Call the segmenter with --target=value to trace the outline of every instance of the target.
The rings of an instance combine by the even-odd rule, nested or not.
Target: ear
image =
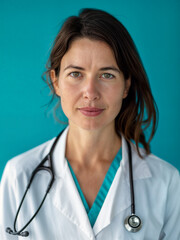
[[[129,77],[129,78],[125,80],[125,87],[123,97],[123,99],[127,97],[128,95],[129,90],[131,85],[131,77]]]
[[[55,91],[56,95],[60,96],[60,90],[58,82],[58,77],[56,75],[55,70],[51,70],[50,73],[51,80]]]

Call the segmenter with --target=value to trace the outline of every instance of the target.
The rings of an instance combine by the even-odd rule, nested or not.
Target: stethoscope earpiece
[[[140,230],[142,226],[142,222],[141,220],[137,215],[133,214],[132,215],[127,217],[124,222],[125,227],[127,231],[134,233],[139,231]]]
[[[25,237],[29,236],[29,232],[27,231],[21,232],[23,231],[19,232],[13,231],[11,228],[7,227],[6,230],[6,232],[12,235],[15,235]]]

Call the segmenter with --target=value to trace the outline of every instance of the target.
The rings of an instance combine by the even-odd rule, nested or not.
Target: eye
[[[113,79],[115,76],[112,74],[108,73],[104,73],[100,76],[105,76],[102,78],[109,79]]]
[[[69,75],[74,78],[77,78],[81,76],[81,73],[79,72],[71,72]]]

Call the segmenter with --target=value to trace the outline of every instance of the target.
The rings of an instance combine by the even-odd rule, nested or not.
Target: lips
[[[92,107],[84,107],[82,108],[78,108],[78,109],[83,115],[91,117],[100,115],[104,110],[104,109]]]

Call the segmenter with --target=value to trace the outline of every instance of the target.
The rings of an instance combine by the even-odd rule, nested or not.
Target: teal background
[[[74,0],[68,1],[53,0],[49,1],[41,0],[33,0],[29,1],[21,0],[0,0],[0,101],[1,105],[0,114],[0,178],[6,162],[14,156],[36,146],[57,135],[64,125],[58,123],[54,120],[52,105],[49,107],[45,106],[51,99],[49,90],[41,79],[41,75],[45,69],[45,64],[48,58],[53,41],[63,21],[70,15],[77,15],[80,8],[90,7],[102,9],[107,11],[115,16],[123,23],[130,33],[136,44],[148,75],[155,99],[159,108],[159,124],[157,132],[151,144],[153,153],[169,162],[175,166],[180,170],[179,148],[180,120],[180,98],[179,94],[180,86],[180,69],[179,65],[180,61],[180,0],[149,1],[141,0],[122,0],[100,1],[95,0],[87,1]]]

